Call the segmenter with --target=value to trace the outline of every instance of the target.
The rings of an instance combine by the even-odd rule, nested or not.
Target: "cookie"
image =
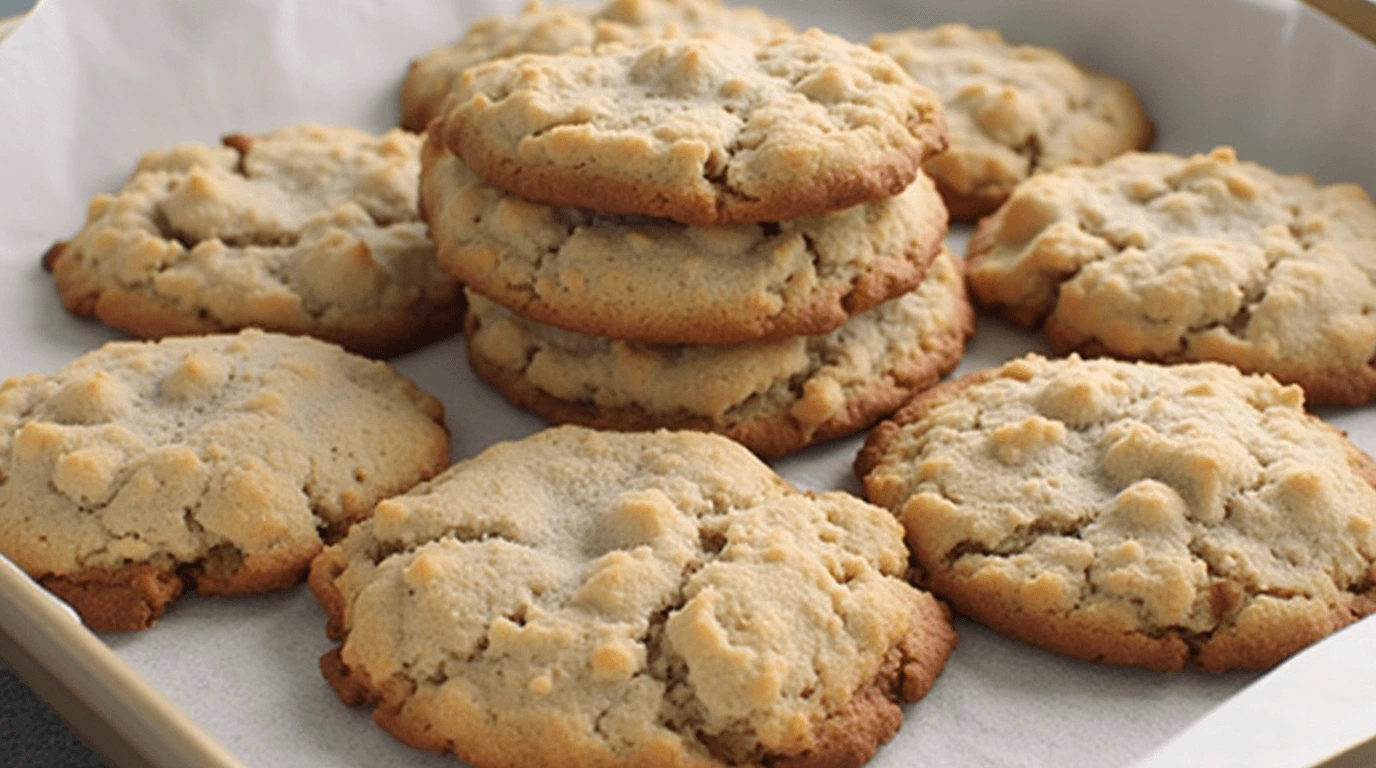
[[[924,168],[934,177],[956,220],[972,220],[997,208],[1007,198],[1013,187],[1033,174],[1071,164],[1097,164],[1127,151],[1147,148],[1155,131],[1134,91],[1121,80],[1078,67],[1059,52],[1045,47],[1008,44],[995,29],[973,29],[961,23],[926,29],[915,28],[873,37],[871,46],[894,57],[915,80],[933,90],[943,100],[951,142],[948,151],[927,161]]]
[[[1191,664],[1209,671],[1269,668],[1303,647],[1376,610],[1376,465],[1338,431],[1304,412],[1302,390],[1214,363],[1174,365],[1028,357],[928,390],[872,432],[855,465],[871,501],[894,511],[904,525],[920,582],[951,602],[955,610],[1010,636],[1079,658],[1172,671]]]
[[[66,308],[144,338],[231,331],[246,327],[319,337],[364,354],[388,357],[457,331],[462,319],[461,293],[455,280],[439,269],[417,205],[420,138],[397,130],[378,136],[351,128],[307,124],[283,128],[259,137],[229,135],[219,147],[189,144],[145,155],[120,192],[95,196],[84,227],[68,242],[58,244],[45,258]]]
[[[108,344],[50,374],[15,377],[0,385],[0,552],[73,606],[93,630],[120,631],[148,628],[186,587],[207,594],[246,594],[284,588],[299,582],[323,543],[341,536],[350,523],[370,513],[375,502],[404,491],[446,467],[449,441],[440,403],[389,367],[315,340],[249,330],[237,335]]]
[[[1170,363],[1211,359],[1301,385],[1312,404],[1359,404],[1376,395],[1376,209],[1364,191],[1353,185],[1316,186],[1308,177],[1280,175],[1262,166],[1237,161],[1231,148],[1219,148],[1207,155],[1129,154],[1097,168],[1068,168],[1035,177],[1019,187],[1005,207],[982,223],[970,244],[969,282],[976,300],[1031,328],[1041,322],[1054,350]]]
[[[517,15],[488,17],[472,25],[457,42],[435,48],[412,63],[402,89],[403,126],[415,131],[424,131],[431,120],[443,114],[444,101],[455,88],[463,69],[488,61],[524,53],[554,54],[610,41],[643,41],[709,31],[761,42],[795,31],[786,21],[766,15],[754,7],[726,7],[718,0],[610,0],[601,6],[529,3]]]
[[[974,314],[966,298],[959,261],[944,251],[919,289],[854,318],[830,334],[729,346],[643,345],[568,332],[531,322],[473,293],[465,329],[469,359],[475,371],[519,407],[526,408],[555,423],[569,422],[606,429],[643,430],[661,427],[721,432],[762,455],[774,457],[864,429],[954,369],[974,328]]]
[[[646,343],[733,344],[763,339],[827,333],[842,325],[848,318],[916,288],[941,246],[947,230],[946,212],[932,182],[923,175],[899,196],[834,213],[775,224],[693,227],[667,220],[597,213],[589,210],[529,203],[479,179],[432,135],[423,148],[422,204],[441,264],[466,285],[532,320],[577,332]]]
[[[816,30],[756,45],[737,38],[710,36],[672,39],[637,45],[609,44],[564,55],[525,55],[491,62],[465,70],[447,115],[431,129],[483,179],[529,200],[614,213],[657,216],[695,225],[788,221],[897,195],[916,179],[922,160],[946,147],[945,123],[937,96],[911,80],[890,57]]]
[[[844,493],[800,493],[738,445],[720,437],[693,432],[620,435],[566,426],[491,448],[405,495],[379,503],[373,516],[313,562],[309,583],[329,616],[329,634],[342,645],[321,659],[322,670],[346,704],[373,703],[376,722],[411,747],[451,752],[476,768],[559,766],[859,766],[896,732],[903,718],[898,701],[915,701],[928,691],[956,640],[944,606],[902,580],[907,565],[901,530],[889,514]]]

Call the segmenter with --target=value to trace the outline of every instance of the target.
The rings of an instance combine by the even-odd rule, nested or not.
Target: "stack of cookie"
[[[617,429],[688,428],[725,433],[764,455],[778,455],[866,427],[954,368],[974,327],[959,261],[943,250],[948,213],[921,163],[947,146],[940,101],[883,54],[815,30],[760,42],[705,34],[494,60],[463,71],[443,116],[432,122],[422,156],[421,205],[442,265],[469,288],[468,355],[477,373],[516,403],[554,421]]]

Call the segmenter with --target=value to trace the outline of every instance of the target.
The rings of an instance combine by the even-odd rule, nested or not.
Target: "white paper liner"
[[[0,377],[52,369],[120,334],[65,314],[38,258],[51,243],[76,231],[92,193],[117,187],[140,154],[150,148],[309,120],[382,130],[396,123],[398,88],[409,58],[456,37],[469,20],[518,5],[488,0],[246,0],[232,3],[162,0],[46,0],[0,50]],[[1232,143],[1245,158],[1330,181],[1354,181],[1376,190],[1376,97],[1376,50],[1328,19],[1287,0],[1005,0],[760,2],[801,26],[815,25],[861,41],[873,32],[949,20],[1001,27],[1009,39],[1055,45],[1080,61],[1126,79],[1139,89],[1160,129],[1156,148],[1184,153]],[[959,620],[960,645],[929,697],[908,709],[904,728],[872,766],[1115,766],[1141,758],[1257,677],[1248,673],[1167,675],[1068,660]],[[315,660],[329,648],[322,612],[305,588],[252,599],[183,598],[151,632],[105,637],[113,649],[250,766],[455,766],[456,761],[407,749],[370,723],[367,710],[343,708],[318,673]],[[398,368],[446,402],[457,461],[497,441],[522,437],[544,426],[537,418],[513,409],[471,374],[456,338],[397,360]],[[859,489],[849,470],[859,437],[818,447],[777,463],[778,470],[803,487]],[[987,367],[1043,346],[1039,337],[984,316],[960,372]],[[1376,407],[1323,412],[1369,452],[1376,448]],[[1325,756],[1323,697],[1317,696],[1309,731],[1291,737]],[[1343,657],[1337,653],[1316,665],[1341,677]],[[950,242],[962,254],[968,230],[957,229]],[[1367,694],[1368,722],[1376,723],[1376,698]]]

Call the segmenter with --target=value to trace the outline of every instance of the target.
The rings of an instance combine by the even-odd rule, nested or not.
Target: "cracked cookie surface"
[[[864,429],[955,368],[974,329],[974,313],[966,298],[961,262],[943,250],[918,289],[855,317],[830,334],[730,346],[642,345],[571,333],[532,322],[473,294],[466,328],[469,358],[476,372],[516,405],[532,410],[551,421],[625,430],[684,428],[723,433],[764,456],[778,456]]]
[[[950,601],[957,611],[1013,637],[1080,658],[1175,671],[1190,663],[1209,671],[1269,668],[1303,647],[1376,610],[1376,465],[1340,433],[1304,411],[1302,390],[1214,363],[1174,365],[1028,357],[930,389],[873,431],[855,465],[871,501],[893,510],[905,526],[919,581]]]
[[[693,227],[663,219],[605,214],[579,208],[557,207],[527,202],[482,181],[432,135],[423,148],[422,201],[441,264],[464,284],[532,320],[577,332],[637,342],[717,345],[830,332],[852,317],[915,288],[940,250],[947,230],[946,211],[931,181],[923,174],[898,197],[829,214],[777,224]]]
[[[147,628],[186,587],[208,594],[242,594],[284,588],[300,581],[325,540],[333,540],[377,502],[437,473],[446,465],[449,441],[440,403],[383,363],[367,360],[316,340],[250,331],[237,335],[108,344],[49,374],[12,378],[0,385],[0,552],[71,604],[92,629],[115,631]]]
[[[330,618],[329,632],[342,646],[321,659],[322,670],[345,703],[376,703],[375,721],[412,747],[448,751],[474,766],[858,766],[895,733],[903,717],[897,702],[921,698],[943,666],[955,640],[944,605],[901,580],[908,563],[900,529],[888,513],[843,493],[801,494],[740,446],[720,437],[693,432],[624,434],[563,427],[490,448],[408,493],[380,503],[373,516],[313,562],[310,583]]]
[[[400,353],[456,331],[463,317],[458,284],[435,264],[434,251],[417,210],[420,138],[396,129],[380,136],[351,128],[305,124],[282,128],[261,136],[228,135],[222,147],[188,144],[146,154],[119,193],[97,195],[90,205],[85,226],[68,242],[59,244],[45,257],[66,308],[144,338],[232,331],[247,327],[315,336],[376,357]]]
[[[758,44],[723,36],[681,38],[636,45],[614,43],[565,55],[525,55],[482,64],[464,72],[449,111],[438,125],[446,145],[485,180],[530,200],[617,213],[656,216],[696,225],[782,221],[833,211],[897,195],[916,178],[923,160],[946,147],[945,123],[937,96],[916,83],[888,56],[815,30]]]
[[[1035,177],[1018,188],[1003,209],[983,222],[970,243],[970,286],[975,299],[1030,327],[1044,321],[1047,338],[1058,353],[1073,351],[1163,362],[1215,360],[1302,386],[1311,404],[1356,404],[1376,397],[1376,205],[1355,185],[1316,186],[1308,177],[1281,175],[1257,164],[1237,161],[1231,148],[1219,148],[1206,155],[1129,154],[1094,169],[1068,168]]]
[[[1007,43],[996,29],[974,29],[962,23],[924,29],[916,28],[874,36],[870,46],[894,57],[916,81],[932,89],[943,100],[951,142],[948,151],[927,161],[924,168],[935,179],[956,220],[973,220],[997,208],[1017,184],[1034,174],[1069,164],[1097,164],[1127,151],[1147,148],[1155,132],[1139,99],[1126,83],[1107,75],[1084,70],[1053,49]]]
[[[718,0],[611,0],[599,5],[528,2],[519,14],[489,17],[475,23],[456,42],[433,49],[412,63],[402,89],[403,125],[417,132],[424,131],[431,120],[443,114],[444,101],[454,89],[464,69],[488,61],[524,53],[558,54],[576,48],[616,41],[625,42],[689,35],[706,31],[762,42],[794,30],[786,21],[766,15],[754,7],[727,7]]]

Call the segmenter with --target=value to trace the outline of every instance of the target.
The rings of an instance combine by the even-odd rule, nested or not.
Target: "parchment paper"
[[[213,142],[225,131],[257,131],[304,120],[352,124],[379,131],[396,123],[398,88],[410,57],[455,38],[472,19],[517,5],[493,0],[239,0],[227,2],[156,0],[46,0],[0,49],[0,377],[52,369],[120,334],[65,314],[38,258],[50,244],[78,229],[91,194],[117,187],[142,151],[183,140]],[[1334,23],[1287,0],[979,0],[912,3],[899,0],[760,2],[800,26],[815,25],[860,41],[877,31],[955,19],[1001,27],[1010,39],[1058,46],[1082,62],[1125,78],[1139,89],[1159,127],[1159,149],[1187,153],[1230,142],[1244,157],[1330,181],[1354,181],[1376,191],[1376,98],[1376,51]],[[875,759],[874,766],[1117,766],[1141,758],[1257,675],[1158,674],[1064,659],[959,621],[960,645],[930,696],[908,710],[903,730]],[[319,676],[315,659],[329,648],[322,613],[305,588],[257,598],[184,598],[151,632],[105,637],[116,651],[250,766],[454,766],[454,759],[414,752],[372,725],[366,711],[344,709]],[[479,383],[467,368],[460,339],[451,339],[395,361],[399,368],[446,403],[456,461],[496,441],[524,436],[543,426]],[[776,463],[782,473],[803,487],[859,489],[849,470],[859,438],[834,442]],[[984,317],[960,371],[983,368],[1043,346],[1038,337]],[[1376,450],[1376,407],[1324,412],[1368,451]],[[962,254],[967,230],[956,231],[951,245]],[[1323,713],[1314,712],[1313,729],[1323,729]]]

